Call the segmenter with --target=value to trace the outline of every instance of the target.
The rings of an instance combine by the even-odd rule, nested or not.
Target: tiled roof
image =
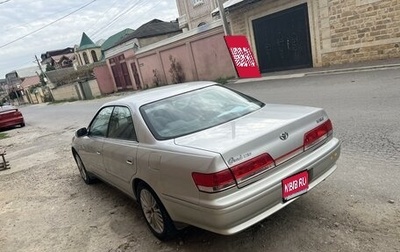
[[[65,54],[72,53],[74,52],[74,48],[70,47],[66,47],[68,48],[60,49],[56,50],[48,51],[45,53],[41,54],[41,57],[42,61],[52,56],[61,55]]]
[[[34,85],[40,84],[40,79],[37,75],[35,76],[26,77],[21,84],[21,85],[23,88],[27,88]]]
[[[180,32],[179,25],[177,22],[166,22],[156,19],[154,19],[149,22],[144,24],[132,33],[127,36],[118,42],[116,45],[124,43],[135,38],[140,38],[153,37],[166,34]]]
[[[97,45],[87,36],[85,32],[83,32],[79,48],[77,50],[79,51],[92,48],[96,48],[101,47]]]
[[[109,49],[114,46],[117,42],[121,40],[126,36],[130,34],[135,31],[132,29],[128,28],[115,34],[111,36],[106,40],[104,42],[101,46],[103,51],[105,51]]]
[[[69,53],[71,54],[67,54],[54,56],[52,58],[54,61],[59,62],[61,58],[62,59],[64,57],[69,58],[67,59],[73,60],[75,58],[75,54],[73,53]]]

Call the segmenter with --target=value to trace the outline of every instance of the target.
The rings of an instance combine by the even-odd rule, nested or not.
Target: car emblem
[[[289,134],[286,132],[284,132],[280,134],[279,138],[284,141],[285,140],[288,138]]]

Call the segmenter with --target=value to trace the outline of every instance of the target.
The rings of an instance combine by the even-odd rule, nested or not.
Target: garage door
[[[307,4],[303,4],[298,6],[257,19],[253,20],[253,26],[258,60],[261,73],[267,72],[292,69],[299,68],[312,67],[312,62],[310,38],[308,18]]]

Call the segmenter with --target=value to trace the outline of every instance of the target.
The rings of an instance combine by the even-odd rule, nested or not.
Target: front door
[[[257,54],[260,70],[263,73],[267,72],[300,68],[312,67],[311,45],[310,41],[308,17],[307,4],[304,4],[276,13],[254,20],[253,25]]]
[[[109,121],[114,107],[105,107],[99,111],[92,121],[88,128],[88,135],[82,138],[82,143],[83,141],[82,147],[79,152],[81,158],[87,170],[101,177],[105,175],[105,168],[104,170],[102,151],[103,153],[103,144],[105,139],[106,139]]]

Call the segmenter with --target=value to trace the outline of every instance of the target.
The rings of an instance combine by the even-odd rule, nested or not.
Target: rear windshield
[[[161,140],[170,139],[200,131],[238,118],[261,108],[264,104],[257,100],[248,96],[221,86],[215,85],[181,94],[144,105],[140,109],[142,115],[148,127],[156,139]]]
[[[0,106],[0,113],[8,113],[17,111],[17,108],[10,106]]]

